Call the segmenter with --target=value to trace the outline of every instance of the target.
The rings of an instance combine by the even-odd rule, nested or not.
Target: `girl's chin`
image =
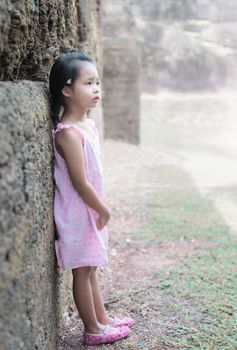
[[[98,102],[98,100],[96,100],[92,102],[92,107],[93,107],[97,106]]]

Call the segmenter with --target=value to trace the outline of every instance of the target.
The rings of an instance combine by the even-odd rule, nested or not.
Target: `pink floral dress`
[[[84,128],[75,124],[65,124],[58,122],[56,130],[52,129],[53,144],[54,152],[54,179],[55,183],[54,204],[54,218],[56,229],[55,249],[58,266],[64,270],[75,268],[82,266],[101,266],[108,262],[107,248],[108,250],[108,228],[106,224],[101,231],[96,228],[96,220],[99,215],[95,210],[87,205],[79,194],[75,189],[71,181],[65,160],[61,157],[55,146],[55,136],[64,129],[75,128],[78,132],[78,136],[82,138],[87,178],[88,182],[94,187],[99,197],[103,200],[104,196],[104,180],[100,144],[98,131],[93,120],[86,117],[86,128],[92,128],[96,133],[97,137],[93,139],[87,135]]]

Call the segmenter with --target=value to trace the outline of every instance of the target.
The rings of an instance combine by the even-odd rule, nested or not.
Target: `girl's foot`
[[[122,318],[121,319],[116,317],[115,315],[113,318],[113,324],[112,322],[111,326],[116,327],[126,326],[131,327],[135,322],[133,318],[126,316],[125,316]]]
[[[122,318],[118,318],[115,316],[110,315],[113,317],[109,317],[109,315],[103,322],[99,322],[103,324],[108,324],[113,327],[127,326],[130,327],[135,323],[134,319],[130,317],[126,316]]]
[[[124,338],[127,337],[130,332],[130,331],[129,327],[125,326],[119,327],[120,328],[113,327],[108,324],[104,326],[104,330],[100,333],[88,333],[84,331],[83,334],[83,344],[88,345],[97,345],[107,343],[112,343],[116,341]]]

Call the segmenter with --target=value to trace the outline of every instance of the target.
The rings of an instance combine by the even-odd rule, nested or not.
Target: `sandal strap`
[[[90,333],[84,332],[84,335],[93,336],[99,336],[106,335],[108,334],[111,327],[111,326],[110,324],[106,324],[103,332],[101,333]],[[111,334],[113,334],[112,332]]]
[[[104,332],[101,334],[108,334],[109,332],[110,326],[111,325],[107,324],[105,326]]]

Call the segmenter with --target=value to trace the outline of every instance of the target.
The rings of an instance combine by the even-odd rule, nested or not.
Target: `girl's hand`
[[[108,211],[110,210],[107,210],[105,211],[101,214],[100,214],[96,220],[96,225],[99,230],[102,230],[105,225],[106,225],[109,220],[111,216],[110,212]]]
[[[97,229],[101,230],[102,224],[100,217],[99,216],[96,220],[96,223]]]

